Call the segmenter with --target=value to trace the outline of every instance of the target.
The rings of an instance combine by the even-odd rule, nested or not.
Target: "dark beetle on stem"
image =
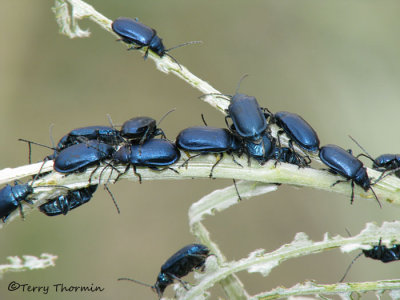
[[[54,164],[54,168],[57,172],[64,173],[79,172],[85,170],[88,166],[99,164],[103,160],[111,157],[115,150],[113,146],[93,140],[86,143],[82,143],[73,145],[61,151],[57,156]]]
[[[363,156],[369,159],[373,162],[372,168],[383,173],[381,175],[376,181],[376,182],[388,175],[392,174],[393,173],[398,177],[400,177],[400,154],[383,154],[374,159],[373,158],[361,145],[360,143],[351,136],[349,135],[353,142],[357,144],[364,153],[360,154],[356,157]]]
[[[63,137],[60,140],[57,145],[58,152],[72,145],[87,142],[90,140],[97,140],[97,141],[113,145],[117,145],[122,141],[119,135],[119,131],[111,127],[107,126],[86,126],[88,127],[83,127],[75,129],[71,131]]]
[[[320,148],[319,156],[322,162],[330,168],[329,170],[333,173],[338,174],[346,178],[346,180],[338,180],[332,185],[336,185],[338,183],[351,181],[352,192],[351,195],[351,204],[353,203],[354,197],[354,182],[366,191],[371,190],[380,207],[381,204],[374,191],[369,177],[366,169],[361,161],[355,157],[349,152],[335,145],[326,145]]]
[[[289,142],[289,146],[291,146],[291,140],[295,141],[300,147],[308,151],[314,152],[319,150],[319,144],[320,142],[317,134],[313,128],[300,116],[296,114],[284,111],[273,114],[272,118],[272,122],[275,122],[289,137],[291,139]]]
[[[123,17],[119,17],[112,23],[112,27],[113,31],[121,37],[122,41],[128,44],[133,44],[132,49],[141,49],[144,47],[148,47],[145,53],[145,59],[147,58],[149,49],[151,50],[161,57],[165,54],[165,48],[162,42],[162,39],[157,35],[157,31],[145,25],[138,21],[138,19],[134,19]]]
[[[234,133],[235,133],[244,139],[255,142],[261,140],[263,135],[267,129],[268,125],[265,114],[260,107],[255,97],[236,93],[231,99],[231,101],[227,111],[228,115],[224,119],[231,118],[235,129]]]
[[[381,171],[385,172],[389,171],[393,171],[397,177],[400,177],[400,154],[384,154],[379,156],[373,161],[373,165],[372,168]]]
[[[198,41],[194,41],[182,44],[169,49],[165,49],[161,38],[157,34],[156,30],[147,26],[135,19],[128,18],[124,17],[120,17],[112,22],[112,28],[115,33],[120,36],[122,41],[128,44],[132,44],[133,46],[127,50],[139,50],[145,47],[147,47],[145,52],[144,59],[146,59],[148,55],[148,51],[150,50],[156,53],[159,57],[163,57],[165,54],[171,58],[180,66],[176,59],[167,53],[173,49],[186,45],[196,43],[201,43]]]
[[[19,184],[18,181],[15,181],[14,186],[8,184],[0,190],[0,219],[1,217],[4,223],[7,219],[10,213],[14,211],[15,209],[19,208],[22,216],[23,216],[22,211],[22,200],[30,204],[34,203],[26,198],[33,193],[33,189],[31,185],[27,184]]]
[[[400,260],[400,244],[395,244],[391,247],[389,248],[386,246],[381,244],[382,241],[380,240],[378,245],[372,247],[372,248],[368,250],[364,250],[353,259],[342,278],[341,277],[340,282],[342,282],[348,273],[353,263],[363,254],[367,257],[375,260],[379,260],[383,262],[383,263],[387,263]]]
[[[200,244],[191,244],[184,247],[178,251],[173,255],[161,266],[161,270],[154,285],[150,285],[133,279],[127,278],[120,278],[117,280],[128,280],[147,286],[151,287],[158,295],[160,300],[167,286],[171,284],[176,280],[178,281],[187,289],[185,282],[181,280],[181,277],[185,276],[189,273],[195,269],[200,269],[204,267],[205,260],[209,255],[210,250],[204,245]]]
[[[232,154],[234,152],[241,153],[242,145],[238,138],[227,129],[204,126],[197,126],[193,127],[190,127],[183,130],[179,133],[176,139],[176,147],[185,151],[198,152],[198,155],[190,156],[182,165],[188,164],[189,160],[200,155],[214,153],[219,155],[215,164],[212,166],[209,177],[211,178],[215,166],[219,163],[222,158],[224,153]]]
[[[146,141],[142,145],[138,144],[128,145],[123,146],[114,153],[112,162],[115,162],[119,164],[126,164],[127,166],[124,173],[118,175],[117,179],[129,170],[130,166],[133,166],[134,173],[138,177],[140,183],[141,181],[141,175],[136,172],[136,166],[141,166],[160,171],[168,168],[176,172],[178,171],[168,167],[180,159],[180,152],[175,145],[167,140],[161,139],[151,139]]]
[[[62,195],[50,200],[39,207],[39,210],[48,216],[56,216],[61,214],[66,215],[69,211],[78,207],[88,202],[92,197],[97,188],[97,185],[92,185],[85,188],[69,191],[68,191],[67,195]]]

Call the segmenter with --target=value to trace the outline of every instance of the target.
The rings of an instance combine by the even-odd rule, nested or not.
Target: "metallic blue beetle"
[[[372,168],[375,169],[379,171],[386,171],[397,170],[394,174],[398,177],[400,177],[400,154],[384,154],[379,156],[373,161],[373,165]]]
[[[71,210],[80,206],[88,202],[92,197],[97,188],[97,185],[90,185],[89,187],[75,190],[69,191],[67,195],[62,195],[50,200],[46,203],[42,204],[39,208],[39,210],[48,216],[54,216],[62,214],[65,215]]]
[[[263,134],[261,142],[256,143],[249,141],[248,140],[245,144],[245,148],[248,155],[253,158],[257,160],[261,164],[263,164],[274,157],[274,152],[276,148],[276,144],[275,146],[276,141],[273,137],[268,134]]]
[[[161,128],[157,128],[156,120],[152,118],[143,116],[141,117],[136,117],[124,122],[122,126],[120,131],[120,135],[124,138],[130,140],[134,142],[138,142],[142,144],[145,140],[149,140],[155,136],[161,135],[165,139],[165,135]]]
[[[86,143],[76,144],[69,147],[61,151],[57,156],[54,163],[54,168],[57,172],[64,173],[79,172],[84,171],[87,167],[98,164],[103,160],[110,158],[115,151],[114,147],[110,145],[96,141],[92,140]]]
[[[4,223],[7,219],[10,213],[12,213],[15,209],[19,208],[22,216],[22,206],[21,202],[24,201],[31,204],[34,203],[26,198],[33,193],[33,189],[31,185],[27,184],[19,184],[16,180],[13,187],[8,184],[0,190],[0,219],[1,217]]]
[[[154,288],[159,296],[161,298],[164,291],[167,286],[173,283],[174,279],[178,279],[186,275],[195,269],[201,269],[204,265],[206,259],[209,255],[210,250],[204,245],[200,244],[191,244],[184,247],[178,251],[173,255],[162,265],[161,270],[154,285]]]
[[[353,203],[354,197],[354,183],[358,185],[366,191],[371,190],[375,197],[379,205],[381,206],[380,202],[371,186],[371,182],[366,169],[361,161],[355,157],[349,152],[335,145],[326,145],[320,148],[319,156],[322,162],[330,168],[329,170],[333,173],[338,174],[346,178],[346,180],[339,180],[332,185],[334,185],[340,182],[344,182],[351,181],[352,192],[351,195],[351,204]]]
[[[380,240],[378,245],[374,246],[370,249],[368,250],[364,250],[354,258],[348,267],[345,273],[339,282],[342,282],[348,273],[353,263],[363,254],[367,257],[368,257],[375,260],[379,260],[385,263],[396,261],[400,260],[400,244],[395,244],[391,247],[389,248],[384,245],[381,244],[381,240]]]
[[[121,140],[119,131],[111,127],[107,126],[88,126],[86,127],[78,128],[71,131],[63,137],[60,140],[57,145],[57,150],[58,152],[72,145],[81,143],[86,142],[90,140],[96,140],[108,144],[115,145],[120,144]]]
[[[261,164],[265,164],[268,160],[273,159],[277,162],[274,163],[283,162],[299,166],[305,166],[310,163],[302,156],[298,154],[290,148],[286,147],[278,147],[276,144],[276,139],[268,134],[264,134],[261,143],[256,144],[249,141],[245,143],[246,147],[246,151],[249,156],[257,160]]]
[[[186,285],[180,278],[185,276],[189,273],[195,269],[203,269],[205,261],[210,254],[210,250],[204,245],[200,244],[191,244],[184,247],[178,251],[173,255],[161,266],[161,270],[157,277],[156,283],[152,286],[129,278],[119,278],[119,280],[129,280],[144,285],[151,287],[153,291],[157,293],[160,299],[161,299],[166,287],[174,282],[174,280],[177,280],[187,289]]]
[[[371,258],[372,259],[379,260],[385,263],[391,262],[393,261],[400,260],[400,244],[396,244],[389,248],[388,249],[385,245],[381,245],[381,240],[379,244],[379,245],[375,246],[371,249],[367,250],[362,250],[363,254],[367,257]]]
[[[255,97],[236,93],[231,99],[230,104],[227,111],[228,115],[224,118],[227,120],[227,118],[231,118],[234,126],[235,131],[234,132],[244,139],[251,141],[258,141],[262,139],[262,136],[268,128],[268,124],[266,118],[269,115],[263,112],[258,103]]]
[[[240,152],[242,148],[240,140],[227,129],[204,126],[196,126],[194,127],[190,127],[183,130],[179,133],[176,139],[176,146],[184,151],[199,152],[199,154],[189,157],[182,165],[187,164],[189,160],[200,155],[214,153],[220,155],[211,170],[209,176],[212,177],[212,173],[215,167],[220,161],[222,158],[224,153],[232,154],[234,152]]]
[[[300,116],[296,114],[284,111],[273,114],[272,121],[276,123],[290,138],[289,145],[292,149],[291,140],[293,140],[302,148],[308,151],[314,152],[318,151],[320,142],[317,134],[313,128]]]
[[[300,156],[295,152],[291,149],[287,147],[276,147],[273,155],[275,160],[278,161],[287,163],[292,164],[299,166],[304,166],[309,164],[310,162],[307,161],[304,157]]]
[[[132,165],[134,172],[138,177],[141,183],[141,176],[136,171],[136,166],[143,166],[155,170],[162,170],[166,169],[158,167],[167,167],[175,163],[180,157],[180,152],[175,145],[167,140],[161,139],[149,139],[142,144],[124,145],[113,154],[113,161],[120,164],[127,164],[125,172],[119,175],[116,180],[123,174],[127,172]]]
[[[112,28],[115,33],[120,36],[123,42],[134,45],[129,49],[142,49],[144,46],[149,48],[146,50],[144,58],[146,59],[148,55],[148,50],[151,50],[161,57],[166,53],[166,51],[161,38],[157,36],[157,31],[141,23],[137,20],[132,19],[123,17],[118,17],[112,24]]]

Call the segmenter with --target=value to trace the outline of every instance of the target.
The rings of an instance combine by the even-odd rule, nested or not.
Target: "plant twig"
[[[374,282],[358,282],[335,284],[317,284],[317,283],[308,281],[304,283],[296,285],[290,288],[280,287],[268,292],[258,294],[250,298],[252,300],[268,300],[284,298],[293,296],[316,295],[335,295],[344,296],[345,299],[354,299],[349,296],[354,292],[359,293],[364,293],[373,291],[381,293],[382,290],[389,290],[396,291],[400,290],[400,278],[395,280],[385,280]],[[398,291],[395,297],[389,293],[392,299],[398,299]]]
[[[55,266],[55,261],[57,258],[57,256],[46,253],[42,253],[39,258],[35,256],[25,255],[22,256],[22,260],[19,256],[10,256],[6,258],[11,262],[7,264],[0,265],[0,276],[6,272],[10,272],[11,271],[16,272],[29,270],[40,269],[46,268],[51,266]]]
[[[299,168],[294,165],[279,162],[275,167],[275,162],[271,161],[262,166],[252,159],[251,166],[247,166],[247,157],[235,158],[243,167],[233,163],[231,156],[225,155],[213,172],[213,178],[227,178],[266,183],[279,183],[305,187],[309,187],[343,194],[345,202],[350,202],[351,187],[349,183],[342,183],[332,186],[340,177],[323,170],[318,170],[311,168]],[[65,175],[54,171],[33,183],[34,191],[30,198],[37,200],[32,206],[23,203],[23,209],[26,214],[35,208],[58,195],[65,194],[65,189],[59,189],[58,185],[73,189],[88,187],[90,177],[92,184],[101,184],[112,183],[117,176],[116,172],[109,167],[104,170],[104,164],[92,174],[95,168],[89,168],[83,173],[76,173]],[[185,155],[174,165],[179,174],[170,170],[156,171],[146,168],[137,168],[142,177],[142,181],[153,180],[161,180],[203,178],[208,179],[210,171],[215,162],[215,155],[204,155],[191,160],[188,168],[178,168],[186,159]],[[388,176],[374,186],[374,190],[382,202],[400,205],[400,194],[397,187],[400,186],[400,179],[393,176]],[[34,175],[39,171],[41,163],[17,168],[18,174]],[[366,192],[356,185],[355,190],[355,206],[358,199],[364,198],[375,202],[372,192]],[[132,170],[123,175],[119,179],[139,180]],[[15,169],[8,169],[0,172],[0,179],[6,180],[7,173],[16,174]],[[20,215],[17,209],[9,216],[8,223]],[[44,172],[52,169],[52,161],[45,163]],[[367,171],[377,177],[380,173],[373,170]],[[121,173],[125,170],[125,166],[116,166]],[[7,182],[12,181],[16,177],[9,177]],[[51,185],[57,185],[53,189]]]
[[[226,259],[216,243],[211,240],[209,232],[201,222],[205,215],[213,215],[215,211],[221,211],[235,204],[239,200],[235,186],[231,186],[223,189],[214,191],[191,205],[189,212],[189,222],[191,231],[201,242],[207,246],[218,261],[218,265],[223,265],[226,261]],[[243,284],[235,274],[231,274],[219,282],[229,299],[248,299],[249,295],[244,288]],[[267,193],[278,189],[275,185],[243,181],[237,183],[237,188],[242,198],[246,198]],[[209,271],[209,266],[206,270]]]
[[[232,261],[224,264],[213,272],[208,272],[199,276],[200,282],[195,286],[185,293],[185,299],[193,299],[202,294],[216,283],[235,273],[246,270],[251,273],[256,272],[266,276],[277,266],[284,261],[289,259],[317,253],[336,248],[340,248],[344,251],[350,251],[358,249],[370,249],[371,245],[379,243],[377,237],[381,237],[384,244],[389,244],[400,241],[400,222],[385,222],[379,227],[372,223],[368,223],[363,231],[356,236],[348,238],[344,238],[340,236],[331,237],[326,233],[323,240],[319,242],[312,242],[305,233],[297,233],[293,241],[289,244],[283,245],[278,249],[270,253],[265,253],[264,249],[255,250],[246,258],[236,261]],[[352,286],[348,283],[348,292],[357,291],[357,285],[352,291]],[[381,289],[392,289],[391,285]],[[324,290],[320,290],[320,294],[324,294]],[[326,291],[329,292],[329,285]],[[380,280],[375,283],[379,284]]]

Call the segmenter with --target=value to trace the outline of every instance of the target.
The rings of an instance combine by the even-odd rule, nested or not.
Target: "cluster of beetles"
[[[214,169],[225,154],[231,155],[234,162],[240,165],[235,159],[235,155],[240,156],[245,155],[258,161],[261,165],[270,160],[296,165],[300,167],[309,167],[311,160],[307,153],[316,154],[332,173],[340,175],[344,178],[333,184],[350,181],[352,188],[351,203],[354,197],[354,184],[358,185],[366,191],[371,190],[380,206],[379,201],[372,188],[373,184],[362,162],[349,151],[332,144],[320,147],[320,142],[316,131],[299,115],[284,111],[272,113],[267,109],[260,107],[255,97],[237,93],[232,96],[216,95],[220,97],[227,97],[230,102],[225,119],[228,128],[209,127],[205,122],[204,126],[189,127],[181,131],[174,142],[169,140],[153,118],[147,117],[135,117],[125,122],[119,130],[112,126],[92,126],[75,129],[66,134],[53,149],[54,153],[44,158],[54,160],[54,170],[65,175],[75,172],[82,172],[91,166],[101,166],[113,168],[119,173],[117,179],[132,167],[135,174],[141,182],[141,176],[135,167],[145,167],[159,171],[170,169],[178,173],[177,169],[171,167],[181,158],[181,150],[189,156],[179,167],[188,164],[190,160],[198,156],[208,154],[217,154],[216,162],[210,170],[210,179]],[[181,278],[195,269],[202,269],[208,256],[212,255],[206,246],[199,244],[192,244],[184,247],[169,258],[163,265],[154,285],[149,285],[161,298],[166,287],[177,280],[187,288]],[[112,23],[112,28],[122,41],[131,45],[131,49],[146,49],[145,58],[150,50],[159,56],[169,55],[162,42],[155,30],[133,19],[119,18]],[[39,207],[40,211],[49,216],[63,215],[89,201],[97,189],[97,185],[90,182],[88,187],[75,190],[68,189],[66,194],[49,200]],[[14,186],[7,184],[0,192],[0,216],[5,223],[10,213],[19,208],[22,216],[22,201],[33,204],[29,197],[34,191],[33,184],[35,177],[30,184],[15,182]],[[382,174],[400,176],[400,154],[384,154],[374,159],[367,154],[362,154],[373,161],[372,168],[382,172]],[[400,245],[396,244],[389,248],[380,243],[371,249],[361,251],[365,256],[385,262],[400,260]],[[271,135],[270,124],[275,124],[279,129],[275,138]],[[288,147],[281,145],[280,136],[284,134],[288,137]],[[116,165],[126,165],[125,171],[121,172],[116,169]],[[296,152],[293,143],[302,149],[302,153]],[[147,285],[134,279],[120,278],[120,280],[128,280]]]

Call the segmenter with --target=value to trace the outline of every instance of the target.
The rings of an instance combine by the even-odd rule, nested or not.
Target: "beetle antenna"
[[[201,113],[201,118],[202,120],[206,127],[207,125],[208,127],[207,121],[206,123],[204,115],[205,114]]]
[[[176,110],[176,108],[174,108],[172,109],[163,115],[159,121],[158,120],[157,126],[157,128],[160,124],[168,115]]]
[[[350,135],[348,135],[353,142],[367,155],[361,154],[361,155],[366,157],[373,161],[374,161],[374,160],[370,154],[357,142],[359,141],[357,141]]]
[[[381,209],[382,207],[382,205],[375,192],[373,188],[370,186],[370,189],[378,203],[380,207]],[[374,184],[376,183],[375,181]]]
[[[31,142],[28,142],[28,164],[31,164],[32,162],[31,156],[32,152]]]
[[[241,84],[244,79],[250,75],[246,73],[247,74],[242,75],[242,76],[239,81],[237,85],[237,87],[235,93],[236,94],[237,94]]]
[[[169,52],[170,51],[180,47],[192,44],[199,44],[204,42],[200,41],[191,41],[189,42],[188,42],[181,44],[178,45],[173,47],[166,50],[165,51],[165,52]]]
[[[23,139],[18,139],[18,141],[26,142],[27,143],[36,145],[44,147],[52,150],[57,150],[53,147],[50,147],[43,144],[37,143],[29,140]]]
[[[241,201],[242,199],[239,192],[236,182],[236,181],[237,180],[233,179],[232,178],[234,186],[238,197],[238,201]]]
[[[104,184],[104,189],[106,189],[112,199],[112,201],[113,201],[118,213],[119,214],[120,214],[120,210],[118,205],[112,193],[108,187],[107,184]]]
[[[148,284],[134,279],[128,278],[118,278],[118,281],[125,280],[134,282],[144,286],[151,287],[149,288],[155,289],[155,286],[153,285]]]
[[[343,282],[343,281],[348,273],[352,265],[363,253],[364,252],[362,252],[358,254],[352,261],[348,267],[345,273],[342,278],[341,278],[339,282]]]
[[[202,43],[202,41],[190,41],[192,42],[188,42],[181,44],[180,44],[171,48],[165,50],[164,53],[164,54],[168,56],[177,63],[180,69],[182,70],[182,68],[180,64],[174,57],[167,53],[168,52],[177,48],[188,45],[193,44],[194,44]]]
[[[182,68],[180,64],[174,57],[167,53],[164,53],[164,55],[166,55],[172,59],[176,64],[178,64],[179,67],[182,71]]]
[[[44,166],[44,164],[48,161],[44,160],[38,172],[32,180],[31,185],[30,184],[31,188],[33,184],[37,179],[39,177],[42,170]]]

